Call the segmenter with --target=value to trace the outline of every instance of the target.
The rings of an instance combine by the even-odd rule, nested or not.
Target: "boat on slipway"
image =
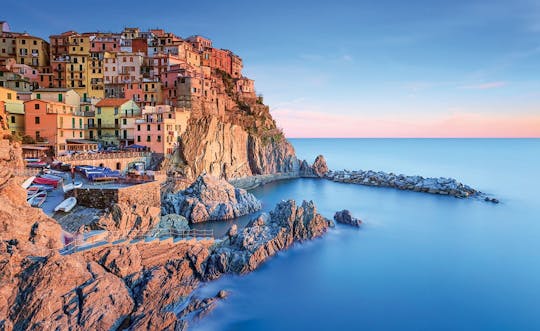
[[[45,191],[40,191],[32,196],[28,201],[31,206],[34,207],[40,207],[45,201],[47,197],[47,192]]]
[[[55,207],[54,211],[56,212],[61,211],[66,212],[66,213],[71,211],[76,205],[77,203],[77,199],[74,197],[70,197],[61,202],[60,204]]]

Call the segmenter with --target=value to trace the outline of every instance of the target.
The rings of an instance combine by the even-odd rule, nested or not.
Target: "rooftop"
[[[65,88],[40,88],[33,91],[34,92],[66,92],[71,90],[73,89]]]
[[[95,105],[98,107],[115,107],[120,106],[131,100],[132,99],[124,98],[106,98],[101,100]]]

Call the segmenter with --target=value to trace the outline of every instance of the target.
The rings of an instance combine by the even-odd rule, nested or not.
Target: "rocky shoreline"
[[[196,223],[214,220],[227,220],[232,219],[258,211],[262,206],[261,202],[250,193],[245,190],[240,188],[236,188],[224,180],[221,180],[207,174],[202,174],[189,187],[182,191],[175,193],[169,193],[164,196],[162,200],[162,215],[175,214],[184,216],[190,223]]]

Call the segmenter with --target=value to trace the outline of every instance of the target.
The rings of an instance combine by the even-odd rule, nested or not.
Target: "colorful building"
[[[36,68],[40,71],[45,72],[49,71],[49,43],[42,39],[25,33],[26,34],[21,34],[16,37],[16,62],[19,64],[26,64]]]
[[[85,135],[84,130],[84,117],[80,114],[76,112],[73,106],[62,103],[36,99],[24,102],[25,120],[25,126],[26,134],[33,137],[39,142],[43,142],[52,147],[56,155],[64,153],[70,149],[68,139],[83,139]]]
[[[183,111],[167,105],[159,105],[157,106],[148,106],[143,109],[143,118],[135,121],[135,144],[148,147],[152,152],[160,154],[172,154],[178,142],[180,135],[184,133],[191,113],[187,111]]]
[[[24,104],[22,101],[18,100],[17,91],[4,88],[0,87],[0,100],[3,104],[6,112],[8,126],[10,131],[12,135],[16,135],[22,136],[25,134],[24,111]]]
[[[78,93],[75,92],[75,90],[68,88],[40,88],[42,89],[37,89],[32,92],[32,99],[35,99],[48,101],[64,103],[71,106],[78,111],[81,103],[81,98]]]
[[[140,116],[140,109],[133,100],[122,98],[106,98],[99,101],[96,105],[95,119],[96,137],[99,140],[105,145],[112,145],[117,146],[120,144],[121,136],[121,117],[129,115],[133,116],[139,114]]]

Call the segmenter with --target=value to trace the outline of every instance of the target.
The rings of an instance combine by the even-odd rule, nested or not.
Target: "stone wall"
[[[97,154],[91,157],[83,158],[57,157],[57,160],[74,165],[84,165],[97,166],[107,167],[114,170],[126,171],[129,164],[133,162],[144,162],[147,167],[150,165],[151,158],[150,154],[146,155],[135,156],[127,157],[101,157]]]
[[[66,193],[66,197],[71,196],[76,196],[79,205],[87,207],[103,209],[109,208],[115,203],[120,203],[130,205],[143,205],[161,208],[161,202],[160,183],[156,181],[140,184],[125,187],[117,188],[101,188],[97,187],[79,188]]]

